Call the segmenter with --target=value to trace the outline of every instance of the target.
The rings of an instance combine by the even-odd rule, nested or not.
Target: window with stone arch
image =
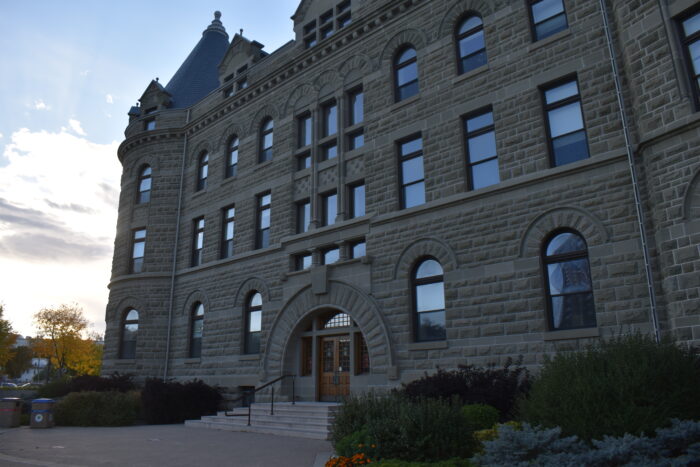
[[[587,245],[583,237],[576,231],[569,229],[563,229],[554,232],[548,236],[543,244],[541,255],[542,259],[547,311],[548,327],[549,331],[596,327],[596,318]]]
[[[225,177],[227,178],[234,177],[237,173],[237,168],[239,153],[239,139],[237,135],[235,135],[230,138],[227,146],[228,152]]]
[[[137,204],[149,203],[150,197],[152,185],[152,168],[148,165],[144,165],[141,170],[139,175],[138,182],[138,189]]]
[[[414,338],[416,342],[446,340],[445,308],[445,301],[443,269],[439,261],[432,257],[425,257],[418,261],[413,270],[412,278],[414,328]]]
[[[120,342],[119,359],[135,359],[135,354],[139,322],[139,312],[134,308],[128,310],[124,313],[122,318]]]
[[[260,342],[262,318],[262,295],[256,291],[252,291],[247,298],[245,309],[245,319],[244,354],[258,354],[260,351]]]
[[[419,90],[417,55],[415,48],[411,45],[404,45],[395,56],[394,61],[394,77],[395,101],[398,102],[418,94]]]
[[[262,122],[260,129],[260,144],[259,161],[260,163],[272,160],[273,154],[273,138],[274,122],[271,117],[267,117]]]
[[[485,47],[485,40],[482,20],[478,15],[472,14],[467,14],[459,23],[455,32],[456,38],[458,65],[459,74],[465,73],[480,67],[487,63],[487,59]]]
[[[201,356],[204,312],[204,306],[201,302],[197,302],[192,307],[190,315],[190,334],[189,357],[192,358],[200,358]]]
[[[197,180],[196,190],[199,191],[206,189],[207,185],[208,174],[209,156],[206,151],[199,155],[198,161]]]

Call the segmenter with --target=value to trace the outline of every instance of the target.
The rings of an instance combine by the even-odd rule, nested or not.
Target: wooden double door
[[[329,336],[320,337],[320,351],[319,393],[321,401],[339,401],[345,396],[349,395],[351,363],[352,339],[350,333],[345,335]]]

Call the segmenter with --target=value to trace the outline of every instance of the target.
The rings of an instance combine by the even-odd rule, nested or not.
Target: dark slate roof
[[[218,71],[217,67],[227,50],[229,45],[228,36],[220,20],[221,13],[217,11],[211,25],[203,32],[202,37],[164,89],[173,96],[171,108],[183,108],[188,107],[197,102],[219,86]]]

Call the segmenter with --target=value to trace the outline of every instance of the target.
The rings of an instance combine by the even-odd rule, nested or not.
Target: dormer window
[[[248,64],[244,65],[237,70],[237,74],[239,75],[243,73],[248,70]]]
[[[234,95],[234,88],[233,86],[229,86],[223,90],[224,99],[230,97]]]
[[[156,128],[156,119],[154,118],[150,118],[144,121],[144,130],[148,131],[155,130]]]
[[[304,40],[305,48],[309,48],[314,46],[317,44],[316,29],[316,21],[314,20],[306,25],[304,28]]]
[[[239,91],[247,88],[248,86],[248,82],[247,77],[244,77],[237,82],[237,90],[239,90]]]
[[[351,0],[346,0],[338,5],[336,8],[336,16],[337,30],[347,26],[351,23]]]

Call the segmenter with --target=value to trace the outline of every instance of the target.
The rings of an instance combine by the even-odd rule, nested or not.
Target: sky
[[[0,300],[15,331],[23,335],[34,335],[33,315],[40,309],[75,303],[82,308],[90,324],[90,331],[103,332],[116,224],[121,167],[116,154],[128,121],[127,112],[133,106],[154,77],[165,85],[199,40],[217,9],[230,37],[242,28],[246,37],[265,44],[265,51],[272,52],[293,38],[292,16],[299,0],[140,1],[74,0],[0,0],[0,143]]]

